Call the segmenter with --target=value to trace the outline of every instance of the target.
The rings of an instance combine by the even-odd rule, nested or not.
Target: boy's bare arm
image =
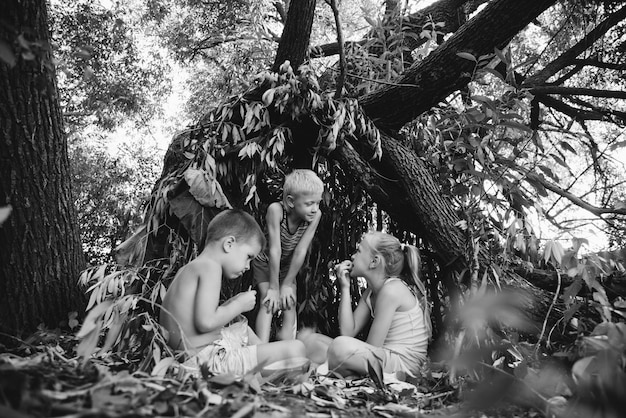
[[[280,296],[281,306],[284,308],[289,309],[296,304],[296,296],[293,291],[293,285],[306,257],[306,254],[314,236],[321,217],[321,211],[318,211],[315,218],[308,226],[301,238],[294,251],[286,277],[284,279],[280,289]]]
[[[222,277],[222,273],[221,269],[217,264],[211,263],[203,263],[200,269],[196,268],[198,280],[197,289],[194,302],[194,324],[198,333],[208,333],[218,330],[243,312],[251,310],[255,306],[256,291],[241,292],[232,298],[226,303],[220,306],[219,299]]]
[[[283,286],[290,286],[294,283],[295,279],[303,264],[306,257],[306,254],[312,241],[321,218],[322,214],[321,210],[318,210],[314,219],[308,226],[301,238],[294,251],[287,274],[283,282]]]
[[[268,302],[266,309],[271,312],[275,312],[279,307],[279,276],[281,252],[280,229],[280,225],[283,214],[283,209],[281,203],[273,203],[268,208],[266,216],[268,232],[269,283],[269,288],[266,296],[262,303]]]

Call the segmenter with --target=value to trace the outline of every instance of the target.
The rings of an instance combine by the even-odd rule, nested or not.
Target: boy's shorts
[[[268,282],[270,281],[269,276],[269,263],[265,261],[261,261],[256,258],[251,261],[252,267],[253,277],[256,284]],[[289,265],[285,265],[280,267],[279,276],[279,283],[281,283],[286,276],[289,269]]]
[[[204,348],[199,352],[183,364],[184,367],[199,372],[201,365],[205,365],[207,369],[210,373],[215,375],[224,374],[231,374],[241,376],[251,370],[258,365],[257,349],[256,345],[248,345],[248,328],[247,321],[241,321],[225,327],[221,331],[221,338]]]

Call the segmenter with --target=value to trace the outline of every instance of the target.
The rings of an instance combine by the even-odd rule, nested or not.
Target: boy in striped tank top
[[[253,277],[257,285],[261,304],[256,321],[256,333],[263,342],[269,341],[273,316],[281,309],[283,313],[282,327],[277,333],[277,339],[282,340],[294,339],[296,331],[296,277],[303,264],[321,217],[319,205],[324,187],[323,182],[313,171],[306,169],[296,169],[285,177],[282,201],[269,204],[266,215],[266,236],[268,245],[252,262]]]

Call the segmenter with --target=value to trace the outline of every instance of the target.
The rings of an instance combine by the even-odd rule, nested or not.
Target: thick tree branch
[[[528,86],[542,85],[552,76],[567,66],[575,63],[576,59],[582,52],[586,50],[605,34],[607,31],[626,17],[626,5],[619,10],[612,14],[599,24],[582,39],[556,59],[552,61],[541,71],[526,79],[525,85]]]
[[[541,288],[550,291],[556,290],[557,280],[556,272],[537,269],[535,269],[529,272],[520,267],[515,269],[516,273],[523,277],[531,283]],[[601,280],[602,286],[609,292],[609,296],[613,297],[618,296],[626,297],[626,277],[623,275],[615,275]],[[566,275],[561,276],[563,287],[570,286],[574,281],[574,279]],[[583,286],[581,290],[583,294],[591,293],[587,286]]]
[[[533,181],[541,184],[545,188],[567,199],[575,205],[590,212],[591,213],[599,217],[604,214],[611,214],[626,215],[626,208],[607,208],[594,206],[586,202],[577,196],[546,180],[542,177],[532,172],[526,172],[526,176],[529,181]]]
[[[621,112],[603,108],[596,107],[590,104],[587,104],[588,109],[585,109],[574,107],[562,101],[550,96],[542,94],[536,94],[536,99],[544,105],[564,114],[581,123],[587,120],[608,120],[618,124],[622,124],[626,122],[626,112]]]
[[[575,104],[582,106],[591,110],[592,111],[600,112],[601,114],[605,115],[605,120],[612,122],[618,125],[623,126],[626,121],[626,112],[600,107],[583,100],[578,97],[571,97],[567,99],[571,101]]]
[[[416,88],[404,88],[388,86],[360,98],[360,102],[368,116],[377,121],[382,126],[398,129],[403,125],[429,109],[450,94],[468,84],[474,69],[474,62],[457,56],[458,52],[467,52],[477,56],[492,53],[495,47],[502,48],[509,42],[511,38],[552,4],[555,0],[535,0],[522,2],[515,0],[494,0],[422,61],[411,66],[397,82],[401,84],[414,84]]]
[[[589,88],[579,87],[549,86],[538,86],[530,89],[529,91],[534,94],[538,93],[543,94],[553,94],[573,96],[574,95],[609,98],[626,99],[626,91],[608,90],[601,90]]]
[[[581,65],[576,65],[556,80],[554,82],[550,82],[549,85],[554,86],[560,86],[564,84],[564,83],[575,75],[579,73],[583,68],[583,66]]]
[[[604,69],[615,70],[619,71],[626,70],[626,64],[622,64],[605,62],[595,59],[577,59],[572,62],[576,65],[591,66]]]

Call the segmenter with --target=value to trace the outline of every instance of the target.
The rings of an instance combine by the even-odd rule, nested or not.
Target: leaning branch
[[[583,100],[578,97],[572,97],[568,99],[574,103],[578,105],[583,106],[593,111],[601,112],[604,115],[606,115],[605,119],[614,123],[622,127],[626,121],[626,112],[595,106],[595,105]]]
[[[577,57],[586,50],[605,34],[607,31],[626,17],[626,5],[619,10],[612,14],[599,24],[582,39],[556,59],[550,62],[544,69],[525,80],[525,85],[528,86],[542,85],[552,76],[564,68],[575,63]]]
[[[528,180],[540,183],[542,186],[560,196],[564,197],[577,206],[588,211],[593,214],[599,217],[605,214],[611,214],[626,215],[626,208],[615,208],[597,207],[586,202],[577,196],[546,180],[537,174],[530,172],[526,172],[525,174]]]
[[[618,124],[622,124],[626,122],[626,112],[621,112],[610,109],[597,107],[587,103],[585,108],[574,107],[562,101],[548,95],[539,93],[535,96],[537,100],[546,106],[568,116],[579,123],[589,120],[610,121]]]
[[[533,284],[543,289],[550,291],[556,290],[557,279],[555,271],[550,271],[538,269],[534,269],[530,272],[521,267],[515,268],[516,273],[523,277]],[[601,280],[602,286],[609,292],[610,296],[626,296],[626,277],[622,274],[617,273]],[[564,274],[562,278],[562,285],[565,287],[570,286],[576,279]],[[601,254],[600,257],[613,261],[616,256]],[[581,290],[583,294],[592,292],[585,285]]]
[[[538,86],[530,89],[530,92],[534,94],[538,93],[545,94],[554,94],[572,96],[577,95],[608,98],[626,99],[626,91],[606,90],[599,90],[590,88],[576,87],[552,86]]]
[[[577,65],[591,66],[604,69],[615,70],[619,71],[626,70],[626,64],[621,64],[615,63],[605,62],[595,59],[576,59],[573,63]]]

